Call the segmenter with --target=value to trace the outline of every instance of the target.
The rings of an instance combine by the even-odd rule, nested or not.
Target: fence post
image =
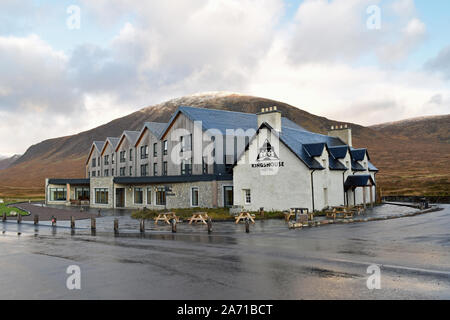
[[[117,233],[118,233],[119,227],[119,223],[117,218],[115,219],[114,220],[114,232]]]
[[[212,232],[212,221],[210,217],[209,217],[207,221],[208,233],[209,234],[213,233]]]
[[[36,226],[39,222],[39,215],[35,214],[37,215],[34,215],[34,223]]]
[[[246,218],[245,221],[245,232],[248,233],[250,232],[250,223],[248,218]]]

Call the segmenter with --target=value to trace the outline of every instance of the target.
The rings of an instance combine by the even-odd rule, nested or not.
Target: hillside
[[[0,157],[0,170],[1,170],[5,169],[9,167],[17,160],[22,156],[17,154],[10,157]]]
[[[194,95],[171,100],[160,104],[144,108],[127,116],[120,118],[98,127],[75,135],[47,140],[32,146],[9,169],[0,171],[0,195],[6,196],[11,195],[43,195],[44,177],[84,177],[84,165],[88,150],[93,140],[102,140],[109,136],[119,136],[123,130],[140,130],[144,121],[167,122],[178,106],[182,105],[254,113],[258,112],[262,108],[276,105],[285,116],[311,131],[325,133],[330,126],[340,123],[329,119],[311,114],[293,106],[273,100],[237,94],[195,94]],[[441,140],[449,131],[448,123],[439,135],[431,135],[419,139],[396,131],[406,130],[404,126],[393,123],[383,128],[379,126],[367,127],[351,124],[355,147],[368,147],[372,161],[381,171],[378,178],[385,193],[404,193],[412,194],[448,192],[450,172],[446,165],[450,153],[448,140]],[[423,120],[422,127],[428,127],[441,119]],[[428,183],[437,181],[439,185],[439,190]]]

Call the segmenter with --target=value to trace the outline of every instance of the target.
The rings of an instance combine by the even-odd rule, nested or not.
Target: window
[[[192,187],[191,190],[191,206],[194,207],[198,207],[199,203],[199,191],[198,187]]]
[[[104,188],[96,188],[95,191],[95,203],[98,204],[108,204],[108,189]]]
[[[141,176],[147,176],[148,174],[148,164],[143,164],[145,165],[141,165]]]
[[[167,161],[164,161],[163,163],[162,174],[163,176],[167,176],[168,165]]]
[[[90,189],[86,187],[77,187],[79,188],[75,188],[75,200],[81,200],[85,201],[90,199]]]
[[[100,178],[100,170],[99,171],[98,169],[97,174]]]
[[[147,204],[151,204],[152,202],[152,192],[151,188],[147,188]]]
[[[92,171],[92,177],[96,177],[96,171]]]
[[[129,152],[129,160],[132,161],[132,149],[130,149]]]
[[[141,159],[147,159],[148,157],[148,145],[145,145],[140,147],[140,151]]]
[[[126,174],[126,167],[121,167],[120,170],[120,174],[119,172],[120,176],[125,176]]]
[[[111,163],[114,164],[115,162],[115,154],[113,154],[115,153],[111,154]]]
[[[181,167],[181,175],[191,175],[192,173],[192,168],[191,161],[190,159],[188,160],[182,160]]]
[[[115,177],[114,176],[114,172],[115,174],[114,169],[113,167],[111,170],[111,176]]]
[[[50,188],[50,201],[66,201],[66,188]]]
[[[206,159],[206,157],[203,157],[202,160],[202,173],[204,174],[208,174],[208,165]]]
[[[155,177],[158,173],[157,167],[157,163],[154,163],[153,166],[153,174]]]
[[[157,155],[157,143],[154,143],[153,146],[153,156],[156,157]]]
[[[180,138],[181,148],[181,152],[190,151],[192,150],[192,134],[185,136],[181,136]]]
[[[245,204],[251,204],[251,194],[250,189],[245,189],[243,190],[244,192],[244,198]]]
[[[105,155],[104,158],[104,163],[105,165],[109,165],[109,155]]]
[[[93,158],[92,161],[92,167],[96,167],[96,158]]]
[[[130,176],[134,175],[132,173],[133,169],[132,171],[132,166],[130,166],[129,169],[129,176]]]
[[[109,176],[109,169],[105,169],[104,172],[104,176],[107,177]]]
[[[143,204],[143,189],[141,188],[134,188],[134,203],[137,204]]]
[[[347,169],[351,169],[349,165],[349,161],[346,161],[346,167]]]
[[[163,187],[159,187],[156,192],[156,205],[166,205],[166,193],[164,188]]]
[[[122,163],[126,161],[126,151],[121,151],[120,154],[120,162]]]
[[[168,142],[169,141],[165,140],[163,142],[163,155],[167,155],[168,153]]]
[[[101,161],[99,156],[97,159],[98,166],[102,165],[101,164]]]

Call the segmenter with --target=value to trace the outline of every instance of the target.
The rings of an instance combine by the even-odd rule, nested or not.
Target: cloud
[[[450,46],[447,46],[440,51],[437,56],[431,59],[425,64],[425,68],[433,72],[439,73],[439,74],[443,75],[446,79],[450,79]]]

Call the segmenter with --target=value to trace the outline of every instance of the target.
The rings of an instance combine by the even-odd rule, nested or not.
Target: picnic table
[[[240,221],[241,220],[245,220],[247,218],[254,223],[255,223],[254,216],[255,218],[255,215],[248,212],[241,212],[240,214],[235,216],[235,222],[237,225]]]
[[[344,206],[335,206],[337,207],[333,207],[332,210],[327,211],[326,213],[326,217],[331,217],[335,220],[338,215],[342,215],[344,219],[349,217],[352,218],[354,212],[350,209]]]
[[[179,219],[174,212],[166,212],[164,213],[160,213],[155,219],[155,226],[159,221],[163,221],[167,223],[167,224],[171,224],[170,221],[171,219],[175,219],[177,223],[178,221],[179,223]]]
[[[284,213],[286,222],[289,222],[291,217],[295,217],[297,213],[302,214],[307,214],[308,216],[308,220],[313,220],[313,213],[309,213],[308,209],[306,208],[291,208],[289,211]]]
[[[198,213],[194,213],[192,217],[189,220],[189,224],[200,222],[206,225],[207,224],[208,214],[205,212],[196,212]]]

